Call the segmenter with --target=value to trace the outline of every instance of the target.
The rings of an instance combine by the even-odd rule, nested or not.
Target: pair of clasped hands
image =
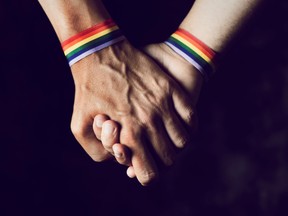
[[[130,178],[136,177],[142,185],[147,185],[159,177],[159,167],[163,165],[171,165],[175,160],[177,153],[186,146],[193,143],[193,134],[197,127],[196,105],[203,82],[203,77],[198,70],[164,43],[153,44],[136,49],[126,39],[86,57],[72,66],[71,68],[75,84],[75,99],[71,127],[74,136],[94,161],[103,161],[114,157],[121,164],[128,166],[127,173]],[[179,27],[194,34],[211,48],[218,52],[222,51],[252,13],[260,4],[261,0],[251,0],[243,2],[236,0],[222,1],[201,0],[195,1],[191,9]],[[101,0],[38,0],[50,20],[60,42],[94,25],[110,18]]]
[[[99,162],[114,158],[120,163],[128,167],[127,175],[132,178],[136,177],[142,185],[148,185],[159,177],[159,167],[172,165],[181,149],[193,142],[192,138],[197,126],[197,120],[195,108],[203,82],[203,78],[200,72],[191,64],[164,43],[151,44],[140,48],[136,48],[125,39],[85,57],[71,66],[72,73],[75,85],[75,93],[74,106],[71,124],[71,130],[77,140],[93,160]],[[58,37],[61,42],[96,24],[111,18],[101,0],[38,0],[49,19]],[[189,22],[185,23],[196,12],[189,13],[179,27],[186,29],[194,25]]]
[[[172,165],[178,152],[191,142],[191,135],[195,132],[197,125],[197,118],[194,111],[203,80],[202,75],[192,65],[177,54],[164,43],[148,45],[140,50],[133,47],[128,41],[124,40],[87,57],[72,66],[72,72],[75,83],[75,99],[71,127],[73,133],[75,137],[92,159],[98,162],[106,160],[113,157],[121,164],[128,166],[127,175],[132,178],[136,176],[141,185],[148,185],[160,176],[158,167],[164,165],[168,166]]]

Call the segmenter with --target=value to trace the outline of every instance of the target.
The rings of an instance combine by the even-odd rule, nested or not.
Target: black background
[[[1,1],[0,6],[0,132],[0,215],[150,215],[186,216],[195,215],[271,216],[288,215],[288,49],[288,4],[286,0],[268,1],[261,7],[227,51],[223,62],[214,78],[204,88],[199,104],[200,128],[198,140],[190,151],[186,152],[172,168],[164,172],[161,180],[152,187],[142,187],[137,182],[126,177],[125,168],[112,162],[94,163],[85,153],[74,139],[69,128],[72,111],[74,89],[72,77],[54,32],[50,24],[37,1]],[[187,0],[153,1],[111,1],[105,1],[111,13],[130,40],[137,45],[163,40],[174,31],[189,9],[191,2]]]

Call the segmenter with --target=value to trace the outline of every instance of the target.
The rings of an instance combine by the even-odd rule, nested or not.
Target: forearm
[[[185,19],[181,24],[180,27],[186,30],[195,36],[216,51],[221,52],[226,45],[233,36],[243,24],[246,20],[250,16],[252,12],[261,1],[262,0],[247,0],[243,1],[239,0],[196,0],[192,8]]]
[[[88,28],[109,18],[110,17],[103,4],[101,0],[38,0],[47,15],[55,30],[58,37],[61,42],[74,35]]]

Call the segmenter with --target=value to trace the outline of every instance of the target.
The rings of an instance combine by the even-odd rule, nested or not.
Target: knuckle
[[[152,119],[151,116],[145,113],[144,113],[140,115],[141,119],[141,122],[144,124],[142,125],[146,125],[150,124]]]
[[[183,147],[187,146],[188,142],[189,144],[189,140],[190,139],[181,137],[179,138],[178,139],[178,140],[176,144],[177,147],[180,148],[185,148]]]
[[[149,112],[142,107],[139,107],[138,110],[137,110],[140,122],[140,126],[143,125],[145,125],[150,124],[153,119],[155,115],[155,111],[157,110],[153,110],[153,109]]]
[[[195,114],[195,113],[194,109],[190,108],[187,108],[186,110],[186,114],[185,117],[186,121],[190,126],[192,124]]]
[[[161,81],[160,79],[158,83],[160,87],[161,88],[167,90],[171,87],[171,81],[168,79],[161,79]]]
[[[153,182],[158,178],[158,174],[157,176],[156,172],[150,171],[148,172],[144,172],[141,177],[140,183],[144,186],[148,186],[149,185]]]
[[[82,124],[78,124],[73,121],[72,120],[70,127],[73,134],[76,138],[80,138],[85,136],[85,130],[83,125]]]

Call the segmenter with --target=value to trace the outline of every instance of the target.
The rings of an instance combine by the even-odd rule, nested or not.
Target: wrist
[[[70,66],[71,66],[77,62],[90,55],[112,45],[119,42],[124,40],[125,38],[118,27],[111,18],[107,20],[82,31],[66,40],[61,43],[64,53],[68,61]]]
[[[170,36],[165,43],[167,45],[176,53],[196,68],[201,74],[206,81],[211,77],[215,70],[215,60],[216,52],[200,40],[186,30],[180,28]]]

